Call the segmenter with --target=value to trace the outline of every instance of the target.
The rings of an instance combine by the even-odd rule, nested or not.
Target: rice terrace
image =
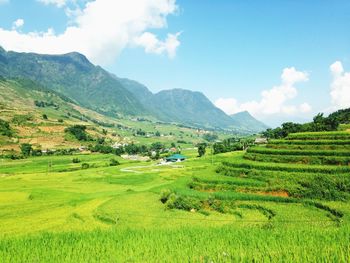
[[[0,0],[0,263],[55,262],[200,262],[204,263],[239,262],[350,262],[350,90],[349,53],[350,39],[348,33],[350,4],[346,1],[267,1],[222,0],[218,1],[150,0],[113,1],[106,0]]]

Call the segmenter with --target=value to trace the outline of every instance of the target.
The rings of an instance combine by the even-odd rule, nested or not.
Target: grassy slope
[[[116,261],[124,261],[128,259],[133,262],[175,261],[230,262],[234,260],[258,260],[316,261],[321,257],[326,260],[342,262],[350,258],[348,238],[350,205],[345,202],[322,202],[345,213],[340,225],[329,218],[327,211],[298,203],[289,203],[269,201],[256,194],[246,200],[238,200],[237,214],[221,214],[211,210],[209,216],[178,210],[167,210],[159,200],[159,192],[165,188],[176,189],[188,194],[200,194],[207,195],[210,193],[191,190],[187,186],[193,176],[209,180],[224,179],[215,172],[215,166],[224,161],[241,158],[242,153],[232,153],[197,159],[194,152],[185,152],[185,155],[193,157],[179,166],[154,166],[150,163],[132,163],[121,160],[122,165],[117,167],[107,167],[110,156],[102,155],[89,155],[79,156],[79,158],[98,167],[80,171],[79,164],[72,164],[70,156],[42,157],[11,161],[1,160],[0,165],[0,232],[2,236],[0,243],[0,256],[4,262],[43,261],[57,262]],[[271,221],[259,210],[247,208],[243,205],[259,205],[274,211],[276,215]],[[252,179],[237,178],[232,181],[243,181],[243,185],[255,185]],[[62,169],[74,168],[79,169],[71,172],[58,172]],[[48,163],[53,163],[48,170]]]
[[[65,101],[56,94],[43,90],[31,83],[29,88],[27,84],[23,84],[13,80],[9,81],[0,81],[0,110],[1,118],[11,122],[14,117],[27,115],[33,118],[20,124],[11,123],[11,126],[16,130],[16,134],[15,138],[0,137],[0,150],[9,150],[13,149],[19,152],[19,145],[22,143],[30,143],[37,147],[44,149],[79,147],[81,143],[66,136],[63,130],[68,126],[75,124],[82,124],[88,126],[88,132],[95,137],[107,137],[111,143],[116,142],[120,142],[149,144],[160,141],[168,146],[173,142],[182,141],[186,143],[180,143],[181,148],[188,148],[201,141],[201,134],[195,130],[168,124],[161,124],[149,121],[140,121],[129,119],[116,119],[104,116],[95,112]],[[59,106],[58,108],[50,106],[50,107],[39,108],[34,105],[35,100],[39,101],[52,102]],[[142,136],[133,136],[139,128],[149,133],[154,133],[150,137]],[[96,121],[117,125],[121,125],[122,128],[113,127],[109,128],[103,127],[97,124]],[[80,117],[88,117],[90,121],[81,121]],[[102,129],[108,130],[108,136],[102,134]],[[163,135],[159,137],[154,135],[158,131]],[[43,119],[43,114],[48,115],[48,120]],[[219,137],[224,138],[228,136],[223,134]],[[59,119],[63,119],[63,123],[58,122]],[[113,132],[117,136],[112,136]]]

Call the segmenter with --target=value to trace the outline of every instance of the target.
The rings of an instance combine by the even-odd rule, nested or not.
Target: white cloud
[[[24,20],[22,19],[17,19],[17,20],[13,22],[12,29],[15,30],[21,28],[24,24]]]
[[[333,76],[333,81],[331,84],[331,91],[330,93],[332,105],[332,110],[342,109],[350,107],[350,72],[344,72],[343,66],[341,62],[337,61],[330,66],[330,70]]]
[[[46,5],[48,5],[52,4],[57,6],[58,7],[62,7],[66,5],[67,1],[68,0],[37,0],[37,1],[42,3]]]
[[[282,73],[281,78],[281,84],[270,89],[262,91],[260,100],[258,101],[254,100],[243,103],[238,103],[236,99],[232,98],[221,98],[214,102],[216,106],[224,111],[228,114],[233,114],[238,112],[247,110],[252,114],[258,116],[264,115],[281,114],[291,115],[296,114],[299,112],[305,113],[311,111],[311,106],[306,103],[299,105],[289,105],[288,101],[295,98],[298,93],[295,84],[308,81],[308,74],[305,72],[298,71],[293,67],[289,68],[285,68]]]
[[[149,32],[146,32],[142,34],[142,35],[135,39],[135,44],[144,47],[146,52],[149,53],[153,53],[158,54],[167,53],[170,58],[174,58],[176,54],[176,51],[179,45],[180,45],[180,41],[178,39],[181,33],[179,32],[175,34],[168,34],[166,40],[164,41],[160,41],[157,37],[157,36]]]
[[[220,98],[215,101],[215,106],[221,109],[222,110],[226,113],[230,115],[241,111],[240,107],[237,100],[234,98]]]
[[[306,113],[311,112],[312,108],[308,103],[304,103],[299,106],[299,111],[302,113]]]
[[[174,34],[168,34],[166,40],[162,41],[155,35],[147,32],[149,29],[166,28],[167,24],[166,17],[171,14],[175,14],[177,10],[176,0],[96,0],[85,4],[84,8],[71,12],[73,19],[73,25],[67,27],[63,34],[56,34],[51,30],[44,32],[31,32],[26,34],[13,30],[7,30],[0,28],[0,45],[7,49],[22,52],[32,52],[54,54],[58,54],[76,51],[80,52],[84,54],[95,63],[102,64],[107,64],[115,60],[123,49],[130,46],[143,46],[148,53],[165,54],[173,58],[180,43],[178,39],[180,33]],[[47,1],[45,2],[55,2],[61,5],[64,1]]]

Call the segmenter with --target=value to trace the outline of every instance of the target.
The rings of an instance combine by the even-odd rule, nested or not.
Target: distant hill
[[[108,115],[122,114],[129,115],[135,115],[144,114],[146,111],[139,101],[115,78],[109,73],[100,67],[94,65],[88,61],[86,57],[78,53],[71,53],[63,55],[42,55],[31,53],[6,52],[4,49],[0,49],[0,75],[11,78],[17,77],[30,79],[50,89],[57,91],[74,100],[78,103],[83,106]]]
[[[118,79],[129,91],[133,93],[138,100],[155,116],[159,119],[166,122],[173,122],[182,123],[194,126],[207,127],[225,129],[241,129],[238,127],[233,127],[232,119],[221,110],[216,107],[203,93],[180,89],[164,90],[154,94],[148,90],[148,88],[138,82],[126,79]]]
[[[120,78],[89,62],[85,56],[75,52],[62,55],[43,55],[32,53],[26,53],[8,52],[0,47],[0,76],[13,79],[13,78],[28,79],[73,101],[80,106],[90,109],[108,116],[130,116],[149,117],[166,122],[184,124],[196,127],[231,130],[240,133],[250,133],[262,130],[263,124],[252,118],[232,118],[219,109],[202,93],[181,89],[165,90],[155,94],[149,91],[147,87],[133,80]]]
[[[246,130],[253,133],[257,133],[265,130],[269,127],[262,122],[255,119],[248,111],[244,111],[242,112],[241,112],[231,115],[231,119],[233,120],[233,124],[236,126]]]

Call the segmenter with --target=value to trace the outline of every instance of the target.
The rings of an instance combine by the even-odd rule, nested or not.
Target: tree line
[[[289,133],[305,132],[309,132],[332,131],[336,131],[340,124],[350,124],[350,108],[346,109],[339,110],[331,114],[326,118],[323,113],[317,114],[313,119],[313,121],[308,123],[302,124],[290,122],[283,123],[281,126],[274,129],[267,129],[264,133],[263,131],[263,136],[269,138],[274,139],[278,139],[287,137]]]

